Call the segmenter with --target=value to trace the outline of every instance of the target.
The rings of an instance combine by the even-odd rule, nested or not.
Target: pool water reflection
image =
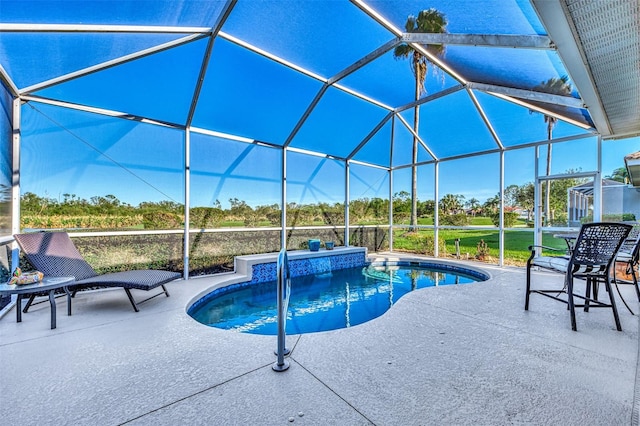
[[[300,334],[344,328],[364,323],[383,314],[399,299],[408,292],[427,287],[464,284],[485,280],[489,277],[473,271],[456,271],[448,265],[446,269],[406,266],[389,266],[377,264],[365,267],[352,268],[293,278],[292,283],[286,327],[287,334]],[[189,308],[189,315],[201,323],[219,328],[257,334],[277,335],[276,281],[262,283],[239,286],[228,289],[222,288],[211,293],[203,302]]]

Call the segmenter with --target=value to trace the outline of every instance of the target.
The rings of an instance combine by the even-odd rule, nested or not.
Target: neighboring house
[[[624,159],[627,170],[631,184],[635,187],[640,187],[640,151],[627,155]]]
[[[524,209],[520,207],[515,207],[512,211],[518,214],[518,218],[526,220],[533,216],[533,212],[530,213],[528,209]]]
[[[604,218],[608,215],[620,215],[620,221],[623,213],[629,213],[635,215],[635,220],[640,220],[640,187],[635,187],[619,182],[607,179],[602,179],[602,201],[603,209],[602,213]],[[579,226],[582,218],[592,214],[593,202],[593,182],[588,182],[568,189],[568,210],[569,226]]]

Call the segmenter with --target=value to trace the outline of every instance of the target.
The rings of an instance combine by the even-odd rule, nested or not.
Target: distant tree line
[[[21,196],[21,214],[23,228],[119,228],[174,229],[182,227],[184,223],[184,205],[173,201],[143,202],[136,206],[121,202],[115,195],[95,196],[87,200],[72,194],[63,194],[61,199],[44,197],[28,192]],[[281,210],[278,204],[250,206],[243,199],[231,198],[228,207],[223,209],[219,200],[211,206],[190,208],[190,222],[192,228],[212,228],[224,226],[280,226]],[[445,225],[467,225],[472,217],[479,216],[491,217],[496,225],[499,216],[500,198],[498,194],[482,202],[475,198],[467,199],[461,194],[445,194],[438,203],[440,222]],[[344,225],[344,203],[330,203],[300,204],[292,202],[287,204],[287,226],[324,225]],[[388,223],[389,211],[389,199],[377,198],[352,199],[349,212],[350,224],[373,224]],[[531,221],[534,205],[534,186],[532,182],[521,185],[511,185],[505,188],[505,226],[512,226],[518,214],[513,211],[519,208],[528,215],[527,219]],[[567,188],[584,183],[584,179],[565,179],[552,182],[550,198],[551,222],[566,220]],[[412,210],[411,194],[406,191],[399,191],[392,196],[394,223],[406,223],[410,218]],[[434,200],[417,201],[417,214],[419,218],[433,218],[436,205]]]

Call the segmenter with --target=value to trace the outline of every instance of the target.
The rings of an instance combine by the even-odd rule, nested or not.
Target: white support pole
[[[437,160],[434,164],[434,197],[435,201],[434,206],[434,257],[439,257],[439,163]]]
[[[501,149],[500,154],[500,169],[499,174],[500,196],[499,228],[499,266],[504,266],[504,224],[505,194],[504,168],[505,162],[505,151]]]
[[[542,245],[541,215],[541,198],[540,189],[541,189],[539,177],[539,166],[540,146],[535,146],[534,165],[534,169],[535,173],[534,182],[534,245]]]
[[[570,221],[572,220],[571,215],[572,217],[571,206],[572,206],[571,201],[571,189],[569,188],[567,188],[566,200],[567,206],[567,222],[568,220],[567,226],[570,226]]]
[[[593,219],[594,222],[598,222],[602,221],[602,140],[601,136],[598,136],[597,143],[597,172],[594,178],[594,184]]]
[[[396,114],[394,114],[391,121],[391,130],[389,150],[389,165],[388,163],[389,171],[388,169],[389,177],[389,243],[389,251],[393,252],[393,208],[392,204],[393,180],[392,175],[393,177],[393,156],[394,150],[395,132]]]
[[[12,114],[12,198],[11,229],[12,235],[20,232],[20,216],[21,212],[20,207],[20,156],[21,134],[21,107],[22,101],[18,98],[13,99]],[[15,241],[12,245],[11,265],[12,271],[19,265],[19,251]]]
[[[189,266],[190,234],[189,229],[190,231],[190,130],[186,128],[184,135],[185,135],[184,154],[184,223],[183,252],[183,278],[188,281],[189,275]]]
[[[287,172],[287,149],[285,146],[282,150],[281,187],[281,249],[286,251],[287,245],[287,194],[286,190],[287,186],[286,184]]]
[[[344,239],[344,246],[349,248],[350,244],[350,229],[349,225],[350,215],[350,163],[347,159],[345,162],[345,203],[344,212],[345,216]]]
[[[389,223],[389,251],[393,251],[393,173],[392,169],[388,169],[389,177],[389,209],[388,213]]]

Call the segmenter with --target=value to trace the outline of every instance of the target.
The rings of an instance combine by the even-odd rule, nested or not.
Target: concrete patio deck
[[[512,424],[593,425],[625,425],[638,423],[638,403],[635,399],[638,357],[638,318],[619,305],[623,332],[616,331],[610,309],[577,311],[578,332],[571,331],[568,311],[558,302],[533,294],[529,312],[524,311],[524,268],[485,267],[493,279],[483,283],[422,289],[406,295],[381,317],[349,329],[287,337],[291,368],[282,374],[272,371],[277,337],[236,333],[203,326],[186,315],[185,306],[195,295],[226,277],[218,276],[169,283],[170,298],[160,297],[142,305],[140,313],[134,313],[122,289],[85,293],[73,300],[73,317],[66,316],[66,300],[58,298],[58,326],[54,331],[49,328],[49,303],[34,306],[18,325],[13,309],[0,320],[0,424],[11,425],[328,425],[507,425]],[[622,286],[623,295],[637,313],[638,306],[632,286]],[[535,282],[561,283],[561,277],[540,273]]]

